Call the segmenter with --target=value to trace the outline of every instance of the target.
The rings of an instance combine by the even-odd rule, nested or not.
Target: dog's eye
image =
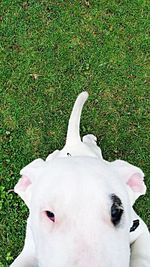
[[[120,222],[123,211],[123,209],[119,207],[115,206],[115,204],[113,204],[111,208],[111,220],[112,222],[115,226]]]
[[[49,211],[45,211],[46,215],[51,221],[55,222],[55,216],[53,212]]]
[[[120,198],[113,194],[112,196],[111,194],[111,198],[113,202],[113,203],[111,207],[111,220],[114,225],[114,226],[118,225],[121,219],[123,212],[122,202],[121,202]]]

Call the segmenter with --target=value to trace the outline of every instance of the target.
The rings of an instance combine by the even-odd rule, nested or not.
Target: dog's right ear
[[[45,164],[44,160],[40,159],[36,159],[26,166],[20,171],[21,177],[17,183],[14,188],[14,190],[24,201],[28,207],[28,208],[30,207],[30,203],[32,191],[33,183],[35,183],[43,169],[43,168],[45,165]]]
[[[143,171],[139,168],[125,161],[121,160],[116,160],[112,162],[111,163],[112,166],[122,179],[123,181],[126,185],[127,191],[128,191],[131,202],[132,206],[133,205],[136,199],[140,196],[145,194],[146,192],[146,186],[144,182],[144,175]]]

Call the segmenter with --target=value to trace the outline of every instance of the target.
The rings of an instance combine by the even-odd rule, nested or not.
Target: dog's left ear
[[[113,162],[111,162],[112,167],[118,172],[120,177],[123,178],[124,181],[127,186],[127,188],[132,205],[133,205],[136,199],[140,196],[145,194],[146,192],[146,186],[144,182],[144,175],[143,171],[139,168],[125,161],[121,160],[117,160]]]
[[[17,183],[14,188],[14,190],[24,201],[28,207],[29,209],[31,197],[33,185],[36,181],[40,175],[42,171],[44,166],[45,166],[45,162],[41,159],[36,159],[26,166],[20,171],[21,177]]]

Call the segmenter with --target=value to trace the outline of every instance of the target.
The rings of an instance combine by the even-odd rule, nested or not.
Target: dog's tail
[[[80,142],[81,142],[80,133],[80,118],[83,106],[88,97],[88,93],[85,91],[81,93],[80,93],[77,98],[73,107],[71,115],[69,121],[67,135],[66,141],[66,145],[69,145],[76,144]]]

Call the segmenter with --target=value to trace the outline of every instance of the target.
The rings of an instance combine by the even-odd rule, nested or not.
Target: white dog
[[[83,141],[81,141],[79,131],[80,117],[83,106],[88,96],[87,92],[83,92],[78,97],[75,103],[69,122],[66,144],[61,151],[56,150],[47,157],[46,161],[39,159],[35,160],[21,170],[21,178],[15,187],[15,190],[25,202],[29,209],[29,217],[27,222],[27,226],[25,244],[21,253],[12,264],[11,267],[130,267],[150,267],[150,236],[146,225],[142,220],[134,211],[132,207],[136,199],[141,195],[145,194],[146,188],[143,180],[144,175],[141,169],[121,160],[117,160],[113,162],[109,162],[103,159],[101,151],[96,142],[96,137],[92,135],[87,135],[83,137]]]

